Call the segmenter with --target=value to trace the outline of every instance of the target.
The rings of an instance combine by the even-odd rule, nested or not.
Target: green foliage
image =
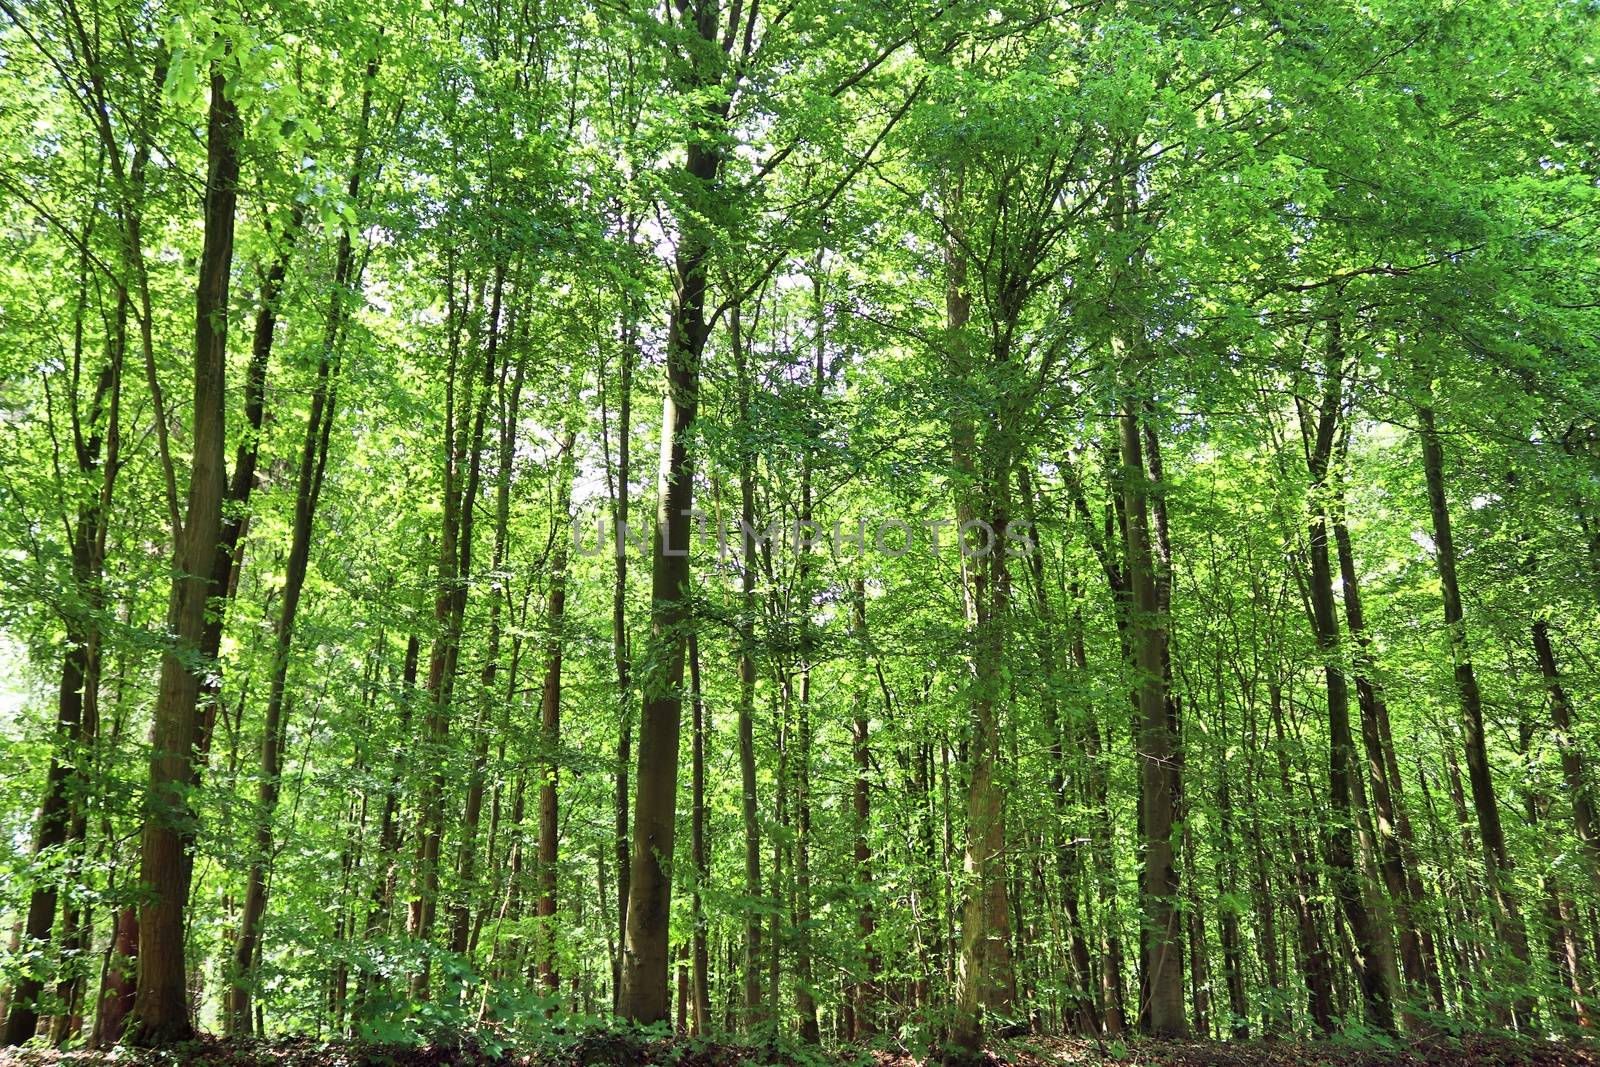
[[[1135,1030],[1149,908],[1137,646],[1158,639],[1182,779],[1172,805],[1187,1019],[1211,1033],[1311,1034],[1321,965],[1340,1041],[1367,1050],[1404,1042],[1365,1012],[1340,872],[1352,869],[1388,953],[1426,934],[1428,974],[1395,972],[1402,1031],[1567,1033],[1600,1008],[1600,850],[1583,815],[1600,749],[1600,308],[1596,304],[1597,12],[1574,3],[1090,4],[506,4],[279,0],[253,6],[65,0],[5,8],[0,41],[0,828],[1,988],[27,987],[70,1045],[92,1035],[120,911],[150,901],[140,857],[159,673],[165,655],[203,682],[195,773],[185,960],[201,1028],[525,1051],[558,1062],[624,1062],[670,1029],[620,1029],[611,1011],[620,956],[616,787],[639,788],[640,703],[686,652],[678,640],[653,640],[650,549],[575,551],[627,498],[635,532],[654,520],[666,360],[692,293],[706,291],[688,456],[703,528],[689,552],[704,718],[705,790],[693,795],[685,698],[668,921],[674,1003],[680,946],[705,941],[711,1030],[752,1033],[751,1062],[822,1064],[805,1021],[833,1048],[945,1049],[965,1019],[955,1008],[969,895],[998,877],[1009,908],[980,919],[1014,957],[1015,994],[984,1006],[988,1028],[1072,1029],[1085,997],[1105,1019],[1107,982]],[[213,79],[239,115],[240,178],[227,321],[227,471],[257,451],[233,574],[211,591],[217,653],[172,641],[173,535],[192,475],[195,304]],[[1465,621],[1448,628],[1420,437],[1427,410],[1440,440]],[[1317,523],[1345,526],[1355,583],[1332,571],[1338,619],[1331,645],[1311,621]],[[989,571],[959,550],[957,517],[1033,526],[1035,553]],[[1132,608],[1130,506],[1148,496],[1159,619]],[[1348,680],[1357,796],[1335,801],[1332,675]],[[333,419],[315,508],[298,491],[313,399],[325,380]],[[823,537],[738,554],[744,480],[759,530],[816,522]],[[309,563],[286,656],[277,657],[296,525],[311,529]],[[258,958],[233,960],[253,868],[267,898]],[[1004,804],[1003,849],[972,858],[987,780]],[[1475,668],[1486,769],[1475,780],[1460,668]],[[1314,469],[1315,429],[1337,377],[1329,472]],[[744,819],[740,710],[751,715],[754,824]],[[745,1007],[745,937],[761,929],[758,1013]],[[1567,723],[1530,640],[1536,622],[1549,630]],[[554,864],[539,860],[541,790],[553,786]],[[1117,432],[1131,410],[1146,454],[1134,470]],[[48,937],[23,935],[29,905],[49,897]],[[905,524],[906,552],[873,544],[885,519]],[[260,1017],[228,1021],[231,991],[248,990]],[[701,871],[688,843],[697,800],[708,850]],[[750,891],[744,845],[753,829],[763,877]],[[1505,824],[1504,863],[1482,831],[1491,812]],[[285,696],[277,735],[266,724],[276,670]]]

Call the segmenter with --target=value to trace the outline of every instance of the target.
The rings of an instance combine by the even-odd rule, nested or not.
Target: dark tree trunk
[[[503,756],[506,718],[514,702],[516,674],[521,647],[520,638],[514,638],[510,686],[503,698],[496,691],[501,642],[502,616],[508,591],[504,582],[496,582],[490,591],[488,631],[478,697],[480,721],[475,738],[457,855],[457,881],[465,893],[452,910],[451,951],[465,955],[471,951],[479,924],[473,922],[470,896],[477,887],[477,850],[491,732],[499,735]],[[510,513],[510,486],[526,361],[518,358],[507,391],[506,366],[501,368],[497,386],[500,435],[496,460],[496,507],[490,573],[500,575],[506,554]],[[500,729],[490,728],[490,708],[497,700],[501,704]],[[508,322],[508,331],[515,335],[515,326]],[[486,908],[477,911],[480,924]],[[491,826],[491,867],[493,866]],[[524,599],[523,614],[528,610]]]
[[[95,1047],[104,1047],[117,1042],[121,1037],[126,1020],[133,1007],[136,993],[134,978],[137,972],[139,944],[138,912],[130,905],[117,912],[114,927],[114,934],[98,1000],[91,1044]]]
[[[739,657],[739,696],[737,724],[741,785],[741,811],[745,846],[744,1005],[748,1027],[765,1021],[761,994],[762,928],[757,902],[762,895],[761,850],[753,730],[756,671],[754,644],[756,607],[755,512],[755,458],[753,444],[743,442],[740,449],[740,551],[741,595],[738,627]],[[751,381],[742,341],[740,309],[736,304],[730,311],[730,344],[737,369],[740,431],[749,435]]]
[[[1512,865],[1506,845],[1487,753],[1481,697],[1468,645],[1457,574],[1455,549],[1443,475],[1443,453],[1432,408],[1426,404],[1418,409],[1423,459],[1443,605],[1465,730],[1464,746],[1470,785],[1483,851],[1487,886],[1494,904],[1495,925],[1514,962],[1515,970],[1510,976],[1516,984],[1528,980],[1530,958],[1526,930],[1511,889]],[[1534,1008],[1531,997],[1521,993],[1514,998],[1513,1009],[1519,1023],[1530,1024]]]
[[[340,346],[356,271],[353,241],[348,227],[341,229],[335,254],[335,267],[299,466],[291,540],[273,646],[267,711],[264,722],[258,795],[253,817],[256,823],[244,904],[235,941],[224,1022],[229,1035],[249,1034],[255,969],[261,948],[261,926],[267,906],[267,874],[273,850],[272,822],[277,804],[281,766],[280,739],[287,731],[286,682],[299,601],[308,569],[317,507],[324,478],[332,426],[336,412]],[[372,105],[372,84],[378,70],[375,58],[367,65],[354,157],[345,192],[351,204],[359,201]],[[217,552],[213,565],[220,567],[223,553]],[[265,374],[264,353],[258,373]],[[270,324],[265,342],[270,345]]]
[[[1329,740],[1329,794],[1332,815],[1324,830],[1330,880],[1354,941],[1359,960],[1363,1010],[1367,1025],[1384,1032],[1395,1033],[1394,995],[1386,962],[1388,933],[1368,906],[1361,872],[1356,861],[1354,842],[1364,797],[1357,775],[1357,758],[1349,715],[1349,698],[1335,598],[1325,500],[1343,396],[1344,353],[1337,318],[1328,322],[1320,406],[1314,412],[1301,409],[1302,431],[1308,443],[1306,458],[1311,481],[1308,538],[1310,602],[1313,628],[1321,655],[1326,687]]]
[[[118,301],[118,319],[87,413],[79,414],[77,397],[73,395],[73,451],[80,476],[100,475],[95,498],[77,506],[76,521],[69,529],[73,597],[66,615],[66,648],[57,690],[57,713],[51,753],[31,849],[34,859],[66,844],[78,852],[85,835],[88,774],[97,740],[102,641],[97,616],[104,599],[100,586],[104,570],[106,527],[119,462],[121,368],[125,344],[126,299]],[[38,1001],[45,982],[35,963],[16,984],[8,1000],[0,1046],[19,1045],[33,1036],[39,1022]],[[34,886],[21,933],[31,954],[42,956],[52,936],[59,888],[53,877]],[[84,937],[71,896],[63,910],[63,931],[72,942]],[[80,288],[79,324],[75,332],[74,369],[82,356],[81,314],[85,292]],[[67,982],[68,993],[76,983]]]
[[[1546,928],[1546,956],[1552,973],[1560,977],[1571,997],[1564,1006],[1558,1001],[1552,1006],[1565,1023],[1587,1028],[1590,1024],[1585,986],[1585,968],[1582,951],[1573,923],[1573,910],[1560,882],[1558,869],[1561,859],[1562,846],[1560,836],[1540,833],[1545,846],[1546,871],[1539,875],[1539,885],[1543,899]],[[1549,796],[1538,786],[1536,780],[1531,780],[1523,795],[1524,811],[1528,826],[1537,833],[1541,823],[1547,821],[1551,804]],[[1519,754],[1527,761],[1535,732],[1532,716],[1524,713],[1519,720]]]
[[[871,843],[871,801],[869,773],[872,765],[868,697],[864,686],[854,694],[854,714],[852,726],[852,761],[855,773],[852,781],[853,855],[858,896],[857,930],[861,945],[863,973],[852,983],[848,999],[850,1014],[849,1036],[853,1041],[869,1038],[877,1032],[876,1017],[881,963],[875,942],[876,926]],[[867,628],[864,578],[856,577],[852,585],[853,629],[865,657],[869,640]]]
[[[652,666],[644,681],[622,975],[621,1014],[633,1022],[650,1023],[668,1018],[668,924],[670,909],[685,643],[692,615],[689,565],[693,482],[689,445],[697,409],[700,362],[707,338],[705,266],[708,250],[705,237],[692,225],[681,239],[676,263],[677,299],[670,321],[667,345],[667,395],[663,424],[662,468],[658,483],[658,510],[652,544]],[[688,145],[685,171],[705,191],[714,184],[721,159],[712,143],[695,140]],[[714,5],[707,3],[700,19],[701,37],[710,41],[715,33]]]
[[[1584,759],[1575,739],[1571,701],[1561,681],[1547,622],[1542,619],[1532,625],[1532,639],[1541,674],[1550,695],[1551,721],[1559,748],[1563,779],[1570,797],[1575,831],[1582,847],[1593,884],[1600,892],[1600,842],[1597,838],[1593,804],[1587,781]]]
[[[692,939],[690,989],[693,1003],[691,1035],[704,1036],[710,1030],[709,957],[707,941],[707,921],[703,905],[703,893],[710,875],[706,836],[706,741],[712,729],[702,692],[698,639],[691,633],[688,646],[693,722],[692,751],[692,769],[691,858],[695,871],[691,903]]]
[[[633,315],[624,326],[619,381],[618,447],[615,482],[612,489],[615,542],[612,599],[612,630],[613,656],[618,687],[619,727],[615,774],[614,814],[614,854],[617,867],[617,912],[616,938],[618,949],[625,941],[627,908],[630,885],[629,786],[632,757],[633,716],[631,666],[626,610],[628,530],[630,496],[631,414],[631,392],[636,326]],[[612,989],[613,1011],[621,1010],[621,957],[618,951],[613,960]]]
[[[1354,679],[1361,713],[1362,735],[1377,831],[1380,868],[1394,909],[1402,966],[1414,997],[1425,987],[1436,1011],[1444,1012],[1443,992],[1438,979],[1431,933],[1416,922],[1416,910],[1422,898],[1413,863],[1407,863],[1403,840],[1409,836],[1409,825],[1401,809],[1400,787],[1383,695],[1375,679],[1375,664],[1366,628],[1352,544],[1344,518],[1343,474],[1336,477],[1329,515],[1337,551],[1347,627],[1354,645]],[[1340,450],[1341,458],[1348,443],[1347,434]]]
[[[1334,1026],[1334,990],[1329,955],[1321,928],[1322,909],[1318,879],[1300,829],[1300,804],[1294,799],[1283,719],[1281,686],[1275,681],[1268,683],[1280,781],[1288,825],[1286,833],[1295,881],[1295,892],[1291,900],[1296,920],[1297,940],[1312,1022],[1320,1033],[1332,1033]]]
[[[541,700],[541,758],[543,763],[539,796],[538,886],[540,890],[535,912],[540,919],[538,973],[544,988],[554,991],[558,984],[556,965],[556,900],[558,876],[558,841],[559,833],[557,783],[560,761],[560,711],[562,678],[563,634],[567,589],[567,541],[561,528],[553,533],[555,546],[550,574],[547,613],[548,635]],[[558,523],[565,527],[570,509],[575,459],[575,436],[569,429],[561,442],[562,456],[556,513]]]
[[[249,1035],[251,1023],[251,1007],[255,970],[261,947],[261,924],[266,912],[268,871],[273,851],[273,821],[278,799],[282,756],[280,745],[288,726],[287,676],[298,607],[308,569],[317,507],[326,466],[330,433],[336,407],[335,352],[351,255],[347,235],[341,239],[339,265],[346,273],[336,269],[336,291],[309,409],[299,469],[289,553],[274,638],[268,701],[263,727],[258,793],[252,818],[255,823],[244,904],[234,945],[224,1021],[229,1035]]]
[[[370,943],[391,927],[393,906],[396,899],[400,845],[399,804],[402,781],[403,754],[394,760],[384,796],[374,865],[378,873],[373,882],[365,929],[366,939]],[[403,663],[396,737],[408,740],[414,705],[420,650],[419,637],[413,633],[408,637]],[[363,976],[360,988],[360,1003],[365,1006],[377,988],[378,976],[374,971]]]
[[[174,550],[174,578],[166,622],[176,645],[163,654],[156,706],[145,823],[141,840],[141,878],[150,893],[141,907],[139,973],[133,1025],[124,1038],[131,1044],[155,1047],[193,1036],[184,953],[188,882],[183,839],[194,817],[185,788],[193,773],[197,702],[201,672],[192,662],[203,636],[210,574],[220,534],[224,484],[226,328],[239,169],[240,122],[219,64],[211,71],[207,139],[207,167],[204,233],[197,288],[191,472],[185,516]]]
[[[1235,1041],[1248,1040],[1250,1029],[1242,947],[1239,926],[1239,910],[1235,902],[1235,864],[1238,860],[1233,828],[1234,814],[1228,776],[1228,763],[1226,757],[1220,762],[1218,798],[1220,842],[1218,872],[1220,936],[1223,954],[1223,975],[1228,994],[1229,1020],[1228,1033]],[[1264,939],[1273,938],[1275,933],[1265,929],[1261,932]],[[1228,744],[1225,721],[1222,725],[1223,743]]]
[[[1162,657],[1166,622],[1159,609],[1149,526],[1147,474],[1141,439],[1140,408],[1131,398],[1124,401],[1120,415],[1124,505],[1126,515],[1128,580],[1131,591],[1130,625],[1140,717],[1138,745],[1142,784],[1144,901],[1142,909],[1147,930],[1149,1030],[1153,1036],[1182,1037],[1189,1031],[1185,1013],[1177,874],[1172,837],[1175,818],[1174,771],[1178,748],[1169,719]]]

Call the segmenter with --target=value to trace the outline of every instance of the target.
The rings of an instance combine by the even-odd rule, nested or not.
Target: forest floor
[[[773,1047],[714,1041],[642,1040],[600,1031],[535,1053],[494,1052],[470,1043],[456,1048],[365,1044],[294,1038],[270,1041],[205,1039],[165,1051],[60,1052],[0,1049],[0,1065],[23,1067],[627,1067],[634,1064],[675,1067],[921,1067],[928,1061],[904,1052],[848,1050],[833,1053],[797,1052],[793,1046]],[[1206,1041],[1139,1041],[1111,1046],[1072,1038],[1036,1038],[1005,1044],[985,1054],[990,1067],[1069,1067],[1073,1065],[1124,1064],[1135,1067],[1428,1067],[1435,1065],[1484,1065],[1488,1067],[1600,1067],[1600,1045],[1531,1041],[1512,1037],[1470,1036],[1417,1041],[1395,1051],[1360,1048],[1334,1042],[1256,1041],[1225,1043]]]

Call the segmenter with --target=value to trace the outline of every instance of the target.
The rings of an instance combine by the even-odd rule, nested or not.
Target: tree
[[[139,978],[131,1028],[125,1039],[134,1045],[160,1045],[192,1034],[184,964],[185,910],[189,878],[182,846],[183,825],[192,817],[184,787],[190,779],[194,750],[196,708],[202,665],[192,662],[204,629],[212,556],[220,535],[224,469],[226,348],[229,288],[239,176],[239,117],[222,61],[210,64],[203,246],[196,291],[192,455],[187,501],[182,526],[174,531],[174,575],[167,619],[176,644],[163,655],[140,856],[141,879],[149,886],[150,900],[140,910]]]

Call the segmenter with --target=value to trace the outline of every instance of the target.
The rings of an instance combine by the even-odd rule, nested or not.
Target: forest
[[[531,1056],[522,1063],[1054,1063],[1293,1050],[1305,1062],[1592,1062],[1600,981],[1600,5],[1569,0],[0,0],[0,836],[0,1044],[32,1057],[290,1055]]]

